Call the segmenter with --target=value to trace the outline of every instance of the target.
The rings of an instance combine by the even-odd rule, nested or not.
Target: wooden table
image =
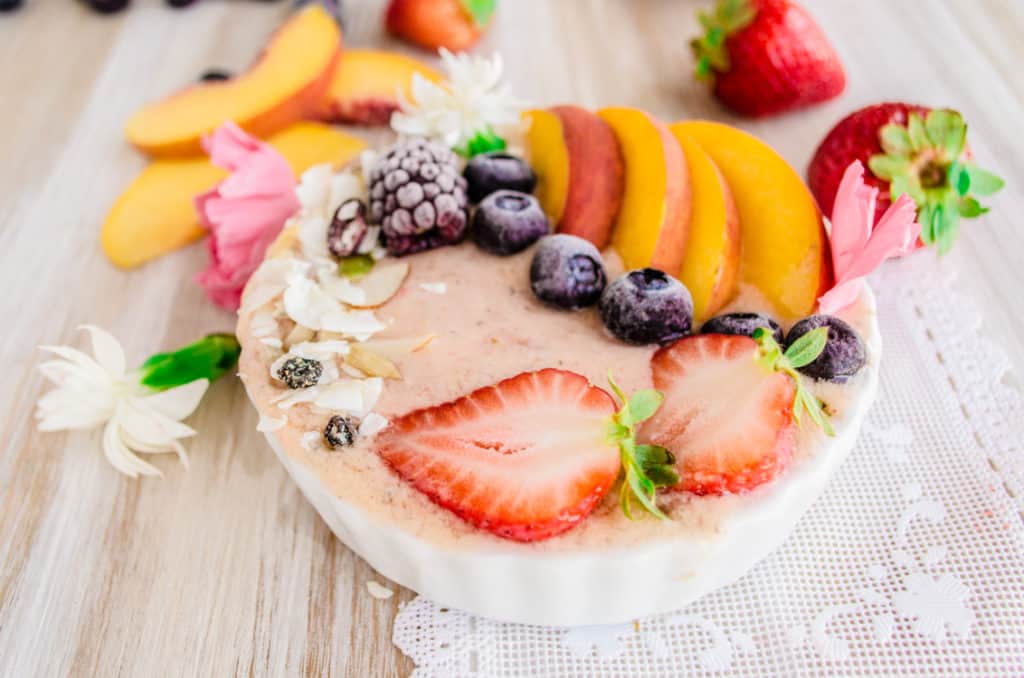
[[[202,433],[190,443],[191,471],[161,459],[165,478],[134,480],[120,476],[102,459],[98,434],[37,434],[31,411],[43,388],[36,345],[71,341],[80,322],[98,323],[121,338],[132,361],[214,330],[231,330],[235,318],[209,304],[191,278],[207,261],[203,246],[194,246],[129,273],[114,269],[96,244],[105,210],[145,161],[122,139],[121,124],[140,105],[183,85],[211,66],[242,70],[291,4],[206,0],[185,11],[172,11],[156,0],[136,0],[134,11],[102,18],[69,1],[28,0],[28,10],[0,17],[0,234],[4,368],[0,480],[0,676],[225,676],[238,674],[372,676],[407,675],[413,666],[390,642],[395,611],[414,594],[404,590],[385,602],[368,596],[365,586],[375,573],[333,537],[281,468],[255,429],[256,418],[236,380],[217,382],[191,423]],[[966,113],[975,155],[1008,179],[991,215],[965,226],[961,241],[945,263],[976,301],[988,332],[1024,369],[1024,249],[1017,210],[1024,210],[1024,76],[1024,5],[1010,0],[806,1],[835,41],[849,71],[850,88],[841,99],[809,111],[755,123],[731,119],[691,79],[687,44],[699,2],[660,0],[506,0],[482,51],[501,50],[515,91],[537,103],[625,104],[642,107],[664,118],[709,117],[735,122],[769,140],[801,171],[820,137],[843,113],[873,101],[898,98],[956,107]],[[381,2],[351,0],[346,44],[399,46],[381,33]]]

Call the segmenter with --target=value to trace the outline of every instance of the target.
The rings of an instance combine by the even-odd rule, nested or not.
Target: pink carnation
[[[863,179],[864,169],[860,161],[854,161],[846,169],[838,189],[831,214],[831,250],[836,283],[819,301],[819,313],[834,314],[856,300],[864,283],[862,279],[880,265],[885,259],[902,256],[914,250],[920,231],[920,226],[915,220],[916,207],[910,197],[904,194],[891,204],[877,224],[873,226],[878,189],[867,186]]]
[[[212,163],[232,173],[213,189],[196,197],[194,203],[202,224],[211,232],[208,241],[210,265],[196,277],[213,303],[230,310],[239,308],[243,287],[264,257],[266,250],[280,232],[286,220],[298,210],[300,205],[295,193],[296,180],[286,160],[272,147],[248,135],[232,122],[226,122],[203,140],[203,146]]]

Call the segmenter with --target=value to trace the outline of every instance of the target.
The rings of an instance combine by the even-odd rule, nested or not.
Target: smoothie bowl
[[[442,144],[409,136],[336,174],[322,166],[305,173],[298,191],[302,204],[247,285],[239,315],[240,373],[272,449],[336,535],[383,575],[441,603],[500,620],[563,625],[610,623],[675,609],[741,576],[783,542],[851,449],[877,388],[880,342],[872,293],[860,279],[833,284],[834,257],[821,215],[800,179],[768,146],[744,133],[717,123],[687,122],[666,126],[638,109],[557,108],[531,112],[524,154],[486,153],[465,162]]]

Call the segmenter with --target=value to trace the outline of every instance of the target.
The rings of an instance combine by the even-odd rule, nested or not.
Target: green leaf
[[[357,254],[345,257],[340,260],[338,264],[338,272],[340,276],[352,278],[365,275],[371,271],[375,265],[375,261],[369,254]]]
[[[634,393],[628,402],[628,406],[631,418],[633,423],[640,423],[650,418],[662,404],[664,397],[660,392],[652,389],[644,389]]]
[[[463,8],[469,13],[477,27],[482,28],[486,27],[497,6],[497,0],[461,0]]]
[[[967,196],[960,199],[957,208],[960,216],[964,218],[974,218],[979,216],[988,212],[988,208],[983,207],[975,198]]]
[[[673,465],[656,465],[645,469],[646,476],[653,482],[656,487],[674,487],[681,481],[678,473]]]
[[[958,235],[959,229],[959,208],[950,208],[945,205],[937,205],[933,212],[933,236],[940,255],[944,255],[950,251]]]
[[[141,384],[155,390],[161,391],[192,382],[203,378],[213,381],[233,369],[237,362],[240,352],[240,345],[233,334],[211,334],[200,340],[172,352],[156,354],[147,359],[139,369]]]
[[[674,456],[663,446],[648,444],[637,444],[634,449],[635,459],[642,469],[651,466],[661,465],[674,463]]]
[[[883,180],[892,181],[895,177],[907,175],[911,167],[911,160],[905,157],[877,154],[870,157],[868,161],[869,168],[874,175]]]
[[[949,166],[948,175],[948,182],[960,196],[966,196],[970,190],[971,184],[971,178],[965,166],[958,162],[954,162]]]
[[[966,137],[966,127],[960,114],[954,111],[946,109],[937,109],[929,112],[925,120],[925,127],[932,146],[943,149],[949,161],[956,160],[961,155]]]
[[[1004,180],[995,174],[982,169],[973,164],[966,164],[966,170],[970,177],[970,181],[972,193],[981,196],[989,196],[997,192],[1003,188],[1005,184]]]
[[[912,150],[919,151],[929,147],[930,145],[924,122],[918,113],[911,113],[908,117],[908,123],[907,128]]]
[[[808,414],[817,426],[818,426],[829,436],[834,436],[835,432],[825,411],[823,403],[807,389],[801,386],[798,391],[798,398],[802,407]]]
[[[809,364],[819,357],[826,345],[828,338],[828,328],[823,326],[806,333],[793,342],[786,350],[784,355],[793,368],[799,368]]]
[[[926,203],[920,207],[918,215],[918,222],[921,227],[920,237],[923,243],[930,245],[935,242],[934,215],[934,206]]]
[[[458,154],[468,159],[480,154],[493,151],[504,150],[507,146],[506,142],[503,138],[498,136],[489,126],[483,130],[479,131],[467,142],[462,146],[454,149]]]
[[[908,155],[911,151],[911,143],[909,135],[906,128],[898,124],[891,123],[882,127],[879,134],[881,145],[886,154],[897,155]]]

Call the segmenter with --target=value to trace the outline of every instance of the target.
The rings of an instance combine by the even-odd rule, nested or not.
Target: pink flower
[[[295,193],[295,178],[286,160],[272,147],[248,135],[232,122],[226,122],[203,140],[203,147],[210,157],[212,163],[230,172],[229,176],[213,189],[196,197],[194,203],[202,224],[211,232],[208,242],[210,265],[196,277],[213,303],[230,310],[239,308],[242,290],[247,281],[264,257],[265,251],[278,235],[287,219],[299,209],[300,205]]]
[[[915,220],[916,206],[907,194],[902,195],[887,209],[872,230],[872,226],[878,189],[867,186],[863,180],[864,170],[860,161],[854,161],[846,169],[836,195],[831,216],[831,250],[836,283],[819,301],[819,313],[833,314],[854,302],[860,294],[864,277],[875,269],[886,259],[905,255],[914,250],[920,231],[920,226]]]

